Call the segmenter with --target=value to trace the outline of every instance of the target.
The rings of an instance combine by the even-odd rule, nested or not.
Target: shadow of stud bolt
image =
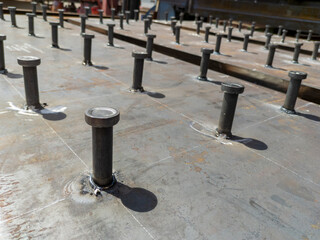
[[[104,11],[102,9],[98,9],[99,15],[99,23],[102,24],[103,24],[103,15]]]
[[[213,52],[213,49],[203,48],[201,49],[202,55],[200,66],[200,75],[196,78],[199,80],[206,81],[207,79],[207,74],[208,68],[210,57],[210,56]]]
[[[209,36],[211,27],[210,26],[206,26],[205,29],[205,42],[208,43],[209,41]]]
[[[276,49],[279,46],[276,44],[269,44],[269,51],[267,61],[265,67],[272,68],[272,65]]]
[[[11,22],[11,26],[13,27],[17,27],[16,20],[16,7],[10,7],[12,6],[8,7],[9,13],[10,11]]]
[[[231,42],[232,34],[233,27],[228,27],[228,31],[227,40],[229,42]]]
[[[282,31],[282,38],[281,43],[284,43],[285,41],[286,36],[288,31],[285,29]]]
[[[142,86],[143,69],[144,65],[144,59],[148,56],[146,52],[141,52],[133,51],[132,53],[132,57],[134,57],[134,61],[133,78],[133,84],[131,90],[131,91],[135,92],[140,91],[138,92],[143,92],[144,90]]]
[[[312,54],[312,60],[317,60],[318,50],[319,52],[320,41],[315,41],[314,44],[314,48]]]
[[[95,36],[91,34],[83,34],[82,36],[84,39],[84,59],[82,63],[84,65],[92,66],[93,65],[91,61],[91,54],[92,44],[92,40]]]
[[[64,28],[64,11],[66,10],[62,9],[58,9],[59,15],[59,23],[61,24],[59,24],[61,28]]]
[[[4,47],[4,40],[6,40],[6,35],[0,34],[0,73],[3,74],[7,73],[7,71],[5,67],[5,62]]]
[[[55,48],[59,48],[58,41],[58,29],[59,23],[57,22],[50,22],[52,35],[52,47]]]
[[[139,20],[139,9],[134,9],[134,18],[136,22]]]
[[[104,107],[97,107],[88,109],[85,113],[85,120],[88,125],[92,126],[92,134],[93,168],[93,172],[90,178],[90,185],[95,189],[102,190],[112,186],[115,182],[115,178],[112,173],[113,165],[113,126],[119,122],[120,118],[120,114],[118,110],[112,108]]]
[[[247,52],[248,45],[250,36],[250,33],[245,33],[244,36],[243,49],[240,51]]]
[[[37,71],[37,67],[41,62],[40,58],[32,56],[21,56],[23,57],[18,57],[17,60],[18,64],[22,66],[23,67],[24,83],[26,99],[26,103],[27,107],[33,107],[36,109],[41,109],[42,107],[39,101],[39,93],[38,84]]]
[[[42,6],[42,12],[43,20],[46,21],[47,21],[47,13],[48,5],[44,4]]]
[[[295,43],[294,53],[292,63],[297,64],[298,64],[298,60],[300,52],[301,46],[302,48],[303,43]]]
[[[278,29],[277,35],[280,36],[281,36],[282,30],[283,30],[283,26],[281,24],[280,26],[279,24]]]
[[[286,95],[286,98],[284,104],[281,108],[282,111],[287,113],[290,114],[294,114],[296,113],[294,109],[295,105],[298,96],[300,85],[301,87],[301,82],[302,80],[307,78],[307,73],[296,71],[290,71],[288,75],[290,78],[290,80],[288,88]]]
[[[124,29],[123,26],[124,15],[123,14],[119,14],[120,22],[120,28],[123,29]]]
[[[6,20],[4,19],[3,8],[3,4],[4,3],[0,2],[0,19],[2,20]]]
[[[111,20],[114,21],[115,19],[115,8],[111,8]]]
[[[26,13],[26,14],[28,18],[28,35],[31,36],[35,36],[34,29],[34,17],[37,16],[33,13]]]
[[[109,23],[107,24],[108,28],[108,46],[114,46],[114,41],[113,43],[114,35],[114,30],[115,24],[113,23]]]
[[[152,56],[153,46],[154,38],[156,38],[156,35],[154,34],[147,34],[146,37],[147,35],[147,39],[146,48],[147,56],[146,60],[152,61]]]
[[[244,86],[240,84],[234,83],[222,83],[221,88],[221,89],[224,93],[220,117],[219,120],[219,124],[215,134],[217,136],[224,135],[228,138],[232,138],[232,134],[231,131],[234,117],[237,103],[238,95],[244,92]]]
[[[175,27],[175,39],[177,44],[180,44],[180,39],[181,25],[179,25]]]
[[[31,2],[32,8],[32,13],[36,15],[37,2]]]

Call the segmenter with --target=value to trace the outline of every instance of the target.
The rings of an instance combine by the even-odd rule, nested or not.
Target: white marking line
[[[56,204],[65,200],[67,198],[62,198],[64,199],[60,199],[53,202],[47,205],[46,206],[31,210],[14,217],[1,221],[0,220],[0,224],[22,217],[22,216],[37,212],[43,210]]]
[[[27,43],[25,43],[24,46],[26,46],[30,48],[35,50],[36,51],[40,52],[41,53],[45,53],[43,51],[39,49],[34,47],[31,45]]]

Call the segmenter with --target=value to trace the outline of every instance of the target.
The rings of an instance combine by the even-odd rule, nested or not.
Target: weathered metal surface
[[[113,47],[106,47],[107,35],[97,34],[92,43],[93,68],[82,66],[83,40],[79,34],[80,28],[65,22],[65,28],[59,30],[60,49],[51,48],[50,25],[38,18],[34,20],[39,38],[26,36],[27,22],[18,16],[19,25],[25,29],[10,28],[10,22],[0,22],[3,32],[7,37],[5,48],[8,74],[0,76],[0,163],[1,168],[0,203],[0,232],[3,239],[150,239],[301,239],[315,240],[320,238],[319,225],[320,175],[318,157],[320,110],[318,105],[298,99],[296,107],[298,115],[287,115],[279,110],[285,99],[285,95],[214,71],[208,71],[209,82],[195,80],[200,67],[154,52],[154,61],[145,62],[144,75],[145,94],[127,92],[132,83],[133,63],[131,53],[133,49],[140,51],[144,49],[116,39]],[[114,171],[119,181],[114,188],[96,197],[88,184],[88,175],[92,168],[91,128],[84,122],[83,115],[86,109],[99,105],[117,108],[121,113],[121,121],[114,128]],[[220,83],[226,81],[242,83],[247,90],[239,98],[232,131],[237,137],[232,141],[216,138],[213,134],[218,122],[223,94],[220,90]],[[49,104],[41,114],[22,111],[21,107],[25,103],[22,70],[15,60],[22,55],[32,55],[40,57],[42,62],[38,69],[38,75],[41,100]]]

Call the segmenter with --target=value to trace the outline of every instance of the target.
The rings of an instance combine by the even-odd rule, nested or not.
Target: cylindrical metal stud
[[[281,36],[283,28],[283,26],[281,25],[278,26],[278,31],[277,35],[280,36]]]
[[[0,19],[2,20],[6,20],[4,19],[3,8],[3,2],[0,2]]]
[[[107,24],[108,28],[108,46],[114,46],[113,40],[114,36],[114,30],[115,24],[113,23],[109,23]]]
[[[233,24],[233,19],[231,17],[229,20],[229,26],[230,28]]]
[[[58,9],[59,15],[59,24],[61,28],[64,28],[64,11],[66,10],[62,9]]]
[[[222,37],[225,35],[218,33],[216,36],[216,44],[214,52],[215,55],[219,55],[221,54],[220,51]]]
[[[81,20],[81,25],[80,23],[81,27],[81,30],[80,35],[84,34],[86,30],[86,22],[87,16],[86,15],[82,15],[80,16]]]
[[[85,11],[85,14],[88,19],[90,12],[90,7],[86,6],[84,7]]]
[[[209,15],[208,21],[209,25],[212,25],[213,21],[213,16],[211,15]]]
[[[174,36],[175,34],[175,29],[177,22],[177,20],[172,20],[171,23],[171,27],[173,34]]]
[[[272,65],[276,49],[279,46],[276,44],[269,44],[269,51],[267,61],[265,67],[270,68],[272,68]]]
[[[200,27],[201,29],[203,27],[204,17],[200,17],[201,24]]]
[[[302,47],[303,43],[295,43],[295,47],[294,52],[292,63],[298,64],[298,60],[301,48],[301,45]]]
[[[233,27],[228,27],[228,31],[227,40],[229,42],[231,42],[232,37],[232,33]]]
[[[227,24],[227,20],[224,20],[223,23],[223,31],[226,32]]]
[[[270,25],[265,25],[265,32],[264,33],[266,37],[268,32],[269,34],[270,26]]]
[[[320,44],[320,41],[315,41],[314,44],[314,48],[312,54],[312,60],[317,60],[318,53]]]
[[[182,23],[184,18],[184,14],[182,11],[179,15],[179,20],[181,25]]]
[[[11,21],[11,26],[13,27],[17,27],[16,20],[16,7],[13,7],[9,6],[8,9],[10,13]]]
[[[296,33],[296,42],[298,42],[301,34],[301,30],[297,30]]]
[[[156,35],[154,34],[146,34],[147,39],[146,48],[147,56],[146,60],[152,61],[153,60],[152,57],[153,46],[154,38],[156,38]]]
[[[284,43],[285,41],[286,35],[288,31],[285,29],[282,31],[282,38],[281,43]]]
[[[7,71],[5,67],[5,62],[4,47],[4,40],[6,40],[6,35],[0,34],[0,73],[3,74],[7,73]]]
[[[197,13],[195,13],[195,24],[198,20],[199,22],[199,14]]]
[[[121,13],[120,15],[119,13],[120,23],[120,28],[123,29],[124,29],[123,26],[124,15]]]
[[[136,9],[134,11],[134,18],[136,22],[139,20],[139,11],[140,10]]]
[[[196,78],[199,80],[206,81],[207,79],[207,73],[209,64],[210,56],[214,51],[212,50],[214,49],[203,48],[201,49],[202,55],[200,66],[200,75]]]
[[[34,20],[35,14],[33,13],[26,13],[26,14],[28,18],[28,32],[29,36],[35,36],[34,29]]]
[[[138,91],[143,92],[144,90],[142,86],[143,69],[144,63],[144,59],[147,58],[147,53],[143,52],[139,52],[133,51],[132,53],[132,57],[134,57],[134,61],[133,80],[133,84],[131,90],[131,91],[136,92]]]
[[[115,8],[111,8],[111,20],[114,21],[115,17]]]
[[[255,24],[252,24],[251,26],[250,35],[252,38],[255,31]]]
[[[242,29],[242,21],[239,21],[238,30],[240,33]]]
[[[42,12],[43,20],[46,21],[47,21],[47,13],[48,5],[43,4],[42,7]]]
[[[232,137],[232,133],[231,132],[237,103],[238,97],[238,95],[244,92],[244,86],[240,84],[236,83],[222,83],[221,85],[221,89],[224,93],[221,111],[220,115],[218,128],[216,130],[216,136],[226,136],[226,138],[230,138]]]
[[[266,39],[264,48],[267,49],[268,49],[269,45],[271,41],[271,39],[273,35],[273,34],[268,32],[267,34],[266,32]]]
[[[147,34],[148,32],[149,19],[145,19],[147,18],[143,19],[144,25],[144,34]],[[172,21],[171,24],[172,26]]]
[[[311,41],[312,36],[313,32],[312,30],[309,30],[308,34],[307,41]]]
[[[126,24],[129,24],[130,16],[130,11],[125,11]]]
[[[102,9],[98,9],[99,15],[99,23],[102,24],[103,24],[103,16],[104,10]]]
[[[31,2],[32,9],[32,13],[36,15],[37,3],[38,2]]]
[[[39,93],[38,84],[37,71],[37,67],[41,62],[40,58],[31,56],[25,56],[21,57],[18,57],[17,60],[18,64],[22,66],[23,68],[24,81],[26,100],[26,105],[28,108],[41,109],[42,107],[39,101]]]
[[[94,37],[94,35],[90,34],[83,34],[82,36],[84,39],[84,59],[82,63],[84,65],[92,66],[93,65],[91,61],[91,54],[92,44],[92,40]]]
[[[295,105],[298,96],[300,85],[301,87],[301,82],[302,80],[307,78],[307,73],[296,71],[290,71],[288,75],[290,78],[290,80],[286,95],[286,98],[284,104],[281,108],[281,110],[289,114],[294,114],[296,113],[294,109]]]
[[[208,43],[209,41],[209,36],[211,27],[210,26],[206,26],[205,29],[205,42]]]
[[[240,51],[247,52],[248,45],[250,36],[250,33],[245,33],[244,36],[243,49]]]
[[[165,21],[168,22],[168,12],[165,12]]]
[[[215,21],[215,27],[218,28],[219,27],[219,23],[220,19],[218,18],[216,18]]]
[[[91,186],[95,189],[103,190],[109,188],[115,184],[116,180],[112,173],[113,169],[113,126],[119,122],[120,118],[120,114],[118,110],[112,108],[104,107],[96,107],[88,109],[85,113],[85,120],[88,125],[92,126],[92,141],[93,163],[92,161],[93,168],[93,172],[90,178],[90,182]]]
[[[196,30],[197,35],[201,34],[200,33],[201,24],[202,22],[201,21],[197,21],[196,24],[197,25]]]
[[[147,17],[149,20],[149,25],[148,26],[150,31],[151,29],[151,28],[153,17],[152,15],[148,15]]]
[[[58,29],[59,23],[55,22],[50,22],[52,35],[52,47],[55,48],[59,48],[58,41]]]
[[[179,25],[175,27],[175,35],[176,43],[179,44],[180,44],[180,39],[181,25]]]

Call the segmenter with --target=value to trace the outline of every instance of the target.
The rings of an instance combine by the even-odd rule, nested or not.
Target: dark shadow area
[[[305,118],[313,121],[320,122],[320,117],[310,114],[303,113],[299,112],[296,112],[296,115],[301,116]]]
[[[154,60],[153,58],[153,62],[160,64],[168,64],[168,62],[164,61]]]
[[[287,70],[282,68],[279,68],[272,66],[271,67],[270,66],[266,67],[266,68],[278,70],[284,71],[288,71]]]
[[[65,27],[61,28],[59,25],[59,28],[69,30],[74,30],[71,28]]]
[[[308,64],[303,64],[299,63],[299,65],[310,67],[312,66]]]
[[[230,138],[230,141],[234,141],[242,144],[250,148],[257,150],[264,150],[268,149],[268,146],[264,143],[261,141],[255,139],[249,138],[244,138],[234,135]]]
[[[51,121],[57,121],[65,119],[68,116],[65,113],[61,112],[56,112],[45,114],[44,114],[40,112],[38,113],[41,114],[44,119]]]
[[[220,56],[229,57],[233,57],[230,55],[228,55],[220,53]]]
[[[124,49],[126,48],[116,45],[112,46],[106,45],[109,47],[113,47],[119,49]]]
[[[72,50],[67,48],[63,48],[59,47],[58,49],[64,51],[72,51]]]
[[[221,85],[222,83],[223,82],[217,81],[215,81],[209,78],[208,77],[207,82],[217,85]]]
[[[23,76],[24,75],[12,73],[9,72],[5,75],[9,78],[22,78]]]
[[[93,65],[91,66],[99,70],[107,70],[110,68],[103,66],[97,65]]]
[[[161,93],[156,92],[152,92],[146,91],[144,93],[151,97],[156,98],[160,98],[158,99],[162,98],[165,98],[165,95]]]
[[[258,54],[257,52],[253,52],[247,51],[246,52],[244,51],[242,52],[255,55],[259,55]]]
[[[118,182],[114,185],[114,186],[106,191],[108,193],[120,199],[124,206],[133,211],[140,212],[148,212],[154,209],[157,205],[158,201],[156,196],[151,192],[145,189],[141,188],[132,188],[122,183]]]
[[[25,29],[25,28],[17,26],[13,27],[19,29]]]
[[[41,39],[44,39],[45,37],[34,35],[33,37]]]

